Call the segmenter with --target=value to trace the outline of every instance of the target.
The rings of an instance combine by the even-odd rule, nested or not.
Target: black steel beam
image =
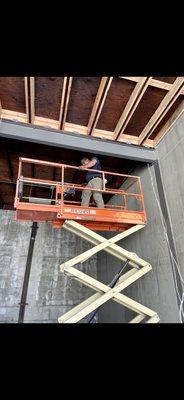
[[[29,125],[21,123],[17,123],[9,121],[2,121],[0,128],[0,136],[7,138],[38,143],[46,145],[70,149],[78,151],[96,154],[106,155],[143,162],[151,163],[157,160],[157,156],[155,150],[135,145],[120,143],[114,141],[91,137],[83,136],[77,132],[67,132],[48,129],[33,125]]]
[[[20,304],[19,315],[18,319],[18,323],[22,323],[24,322],[24,318],[25,308],[27,304],[26,302],[27,296],[28,287],[29,281],[30,272],[31,268],[32,258],[34,246],[37,230],[38,229],[37,222],[33,222],[31,232],[29,247],[26,265],[24,277],[22,292]]]

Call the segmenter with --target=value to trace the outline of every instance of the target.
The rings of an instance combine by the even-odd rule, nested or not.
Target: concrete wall
[[[160,315],[161,323],[168,322],[179,322],[179,316],[177,300],[168,249],[158,207],[153,190],[149,171],[147,166],[135,169],[133,175],[140,175],[144,193],[148,222],[145,228],[120,242],[118,244],[130,251],[137,253],[142,258],[146,260],[152,265],[153,269],[144,276],[124,290],[123,293],[155,311]],[[99,322],[127,322],[136,315],[115,302],[108,302],[98,313]],[[114,257],[108,255],[108,258],[104,252],[98,255],[98,279],[104,282],[109,283],[120,268],[121,262]],[[156,186],[153,166],[151,170],[154,186]]]
[[[34,248],[27,298],[28,306],[26,306],[25,317],[24,322],[33,322],[58,323],[57,318],[94,293],[91,289],[64,275],[59,270],[59,265],[63,262],[81,253],[92,246],[73,234],[62,229],[60,230],[54,229],[50,223],[39,223]],[[24,222],[14,221],[14,212],[10,211],[0,210],[0,322],[17,322],[23,282],[29,244],[32,223]],[[85,272],[91,276],[96,277],[96,256],[94,256],[81,265],[76,265],[77,268]]]
[[[176,122],[171,129],[159,144],[157,148],[157,154],[158,154],[164,189],[165,190],[170,219],[174,236],[178,262],[183,279],[184,279],[184,113]]]

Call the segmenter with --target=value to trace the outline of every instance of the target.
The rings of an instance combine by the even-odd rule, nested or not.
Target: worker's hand
[[[82,165],[82,166],[77,167],[81,170],[82,170],[86,167]]]

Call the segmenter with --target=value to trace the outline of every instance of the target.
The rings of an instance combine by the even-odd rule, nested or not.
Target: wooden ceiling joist
[[[89,120],[87,131],[88,134],[92,136],[94,135],[94,130],[96,126],[102,110],[103,106],[109,90],[111,84],[113,79],[113,77],[102,77],[97,94],[95,100],[91,114]]]
[[[24,77],[24,81],[25,97],[26,110],[27,120],[28,123],[34,124],[35,120],[35,78],[33,77]]]
[[[172,84],[166,82],[160,81],[156,79],[152,78],[149,83],[150,86],[156,87],[161,89],[168,90],[168,91],[172,88]],[[120,77],[120,78],[136,82],[139,82],[140,78],[141,77]]]
[[[61,102],[60,111],[59,121],[60,123],[60,129],[63,130],[65,126],[66,119],[68,108],[70,95],[72,83],[73,78],[71,77],[64,77]]]
[[[31,124],[34,124],[35,116],[35,78],[33,77],[31,77],[29,78],[30,82],[30,114]]]
[[[123,137],[123,133],[130,119],[138,105],[150,82],[151,78],[145,77],[141,78],[140,78],[135,87],[121,116],[115,129],[114,134],[114,139],[120,139]]]
[[[0,118],[19,122],[32,124],[54,129],[59,130],[97,137],[109,140],[115,140],[119,142],[128,143],[150,147],[155,147],[183,112],[184,104],[182,95],[184,100],[184,77],[178,77],[158,78],[148,77],[119,77],[113,81],[113,77],[101,77],[100,85],[94,78],[94,88],[93,85],[93,79],[89,79],[90,90],[86,95],[86,103],[84,98],[85,90],[83,92],[83,78],[78,78],[79,87],[82,91],[75,97],[79,103],[76,109],[75,99],[70,99],[71,92],[76,90],[75,85],[72,86],[72,77],[62,77],[62,83],[61,101],[59,91],[57,91],[58,98],[49,104],[50,109],[50,113],[44,113],[44,105],[46,108],[48,99],[45,95],[47,89],[49,97],[55,99],[56,93],[50,90],[49,79],[47,88],[47,77],[44,81],[45,88],[42,93],[42,87],[38,88],[38,92],[41,97],[43,112],[40,116],[35,116],[35,77],[24,77],[24,88],[22,85],[22,78],[15,80],[11,78],[7,78],[7,88],[4,80],[0,80],[1,86]],[[81,105],[81,110],[87,117],[84,123],[81,117],[81,126],[75,117],[80,110]],[[150,103],[146,109],[148,112],[149,116],[144,115],[144,109],[143,104],[147,100],[142,99],[145,92],[148,93],[147,99]],[[140,122],[140,129],[139,136],[133,136],[138,133],[134,116],[135,112],[139,114]],[[70,111],[71,106],[74,110],[71,118]],[[52,115],[52,119],[44,117],[44,115]],[[118,118],[120,118],[114,130],[113,128]],[[55,112],[52,113],[51,104]],[[152,108],[154,114],[149,113]],[[60,110],[55,108],[59,106],[60,101]],[[53,115],[56,115],[56,119],[53,119]],[[126,135],[127,127],[129,132]],[[89,81],[86,79],[85,84]],[[40,82],[36,82],[38,86]],[[124,102],[121,103],[123,97]],[[112,113],[116,113],[117,117]],[[23,97],[23,90],[25,94]]]
[[[62,87],[61,103],[60,107],[59,122],[59,129],[63,129],[62,128],[64,113],[64,103],[66,95],[66,91],[68,78],[66,77],[64,77]]]
[[[28,81],[28,77],[24,77],[24,83],[25,97],[26,111],[27,119],[27,123],[30,123],[31,117],[30,119],[30,114],[29,99],[29,94]]]
[[[184,85],[184,78],[182,77],[178,77],[172,86],[172,88],[166,95],[153,115],[143,130],[139,137],[139,146],[143,143],[145,139],[149,137],[153,131],[157,126],[166,113],[170,108],[173,104],[174,102],[181,93],[183,89]]]

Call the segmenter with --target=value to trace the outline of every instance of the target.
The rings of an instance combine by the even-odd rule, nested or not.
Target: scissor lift
[[[111,299],[135,312],[136,316],[129,322],[136,323],[143,321],[147,323],[158,322],[159,318],[156,312],[131,299],[120,292],[145,274],[150,271],[152,267],[149,263],[138,257],[135,253],[129,252],[115,243],[143,228],[146,223],[146,215],[140,177],[131,175],[117,174],[101,170],[103,186],[101,190],[91,189],[92,193],[97,191],[102,193],[105,205],[103,209],[97,208],[94,203],[90,203],[88,207],[81,206],[81,192],[89,189],[83,184],[73,182],[72,174],[80,173],[80,167],[25,158],[20,157],[15,199],[16,219],[20,220],[45,221],[50,221],[55,228],[64,228],[70,231],[93,244],[94,247],[60,265],[61,272],[74,278],[98,292],[57,319],[61,323],[76,323],[106,302]],[[130,269],[120,277],[113,289],[73,267],[78,263],[82,263],[102,249],[126,263]],[[57,169],[59,176],[58,180],[39,179],[27,176],[27,171],[31,170],[30,165],[35,165],[49,169]],[[121,232],[110,239],[106,239],[95,231],[116,231]],[[43,191],[47,190],[46,196],[33,196],[33,188],[39,188]],[[89,169],[81,170],[83,174]]]

